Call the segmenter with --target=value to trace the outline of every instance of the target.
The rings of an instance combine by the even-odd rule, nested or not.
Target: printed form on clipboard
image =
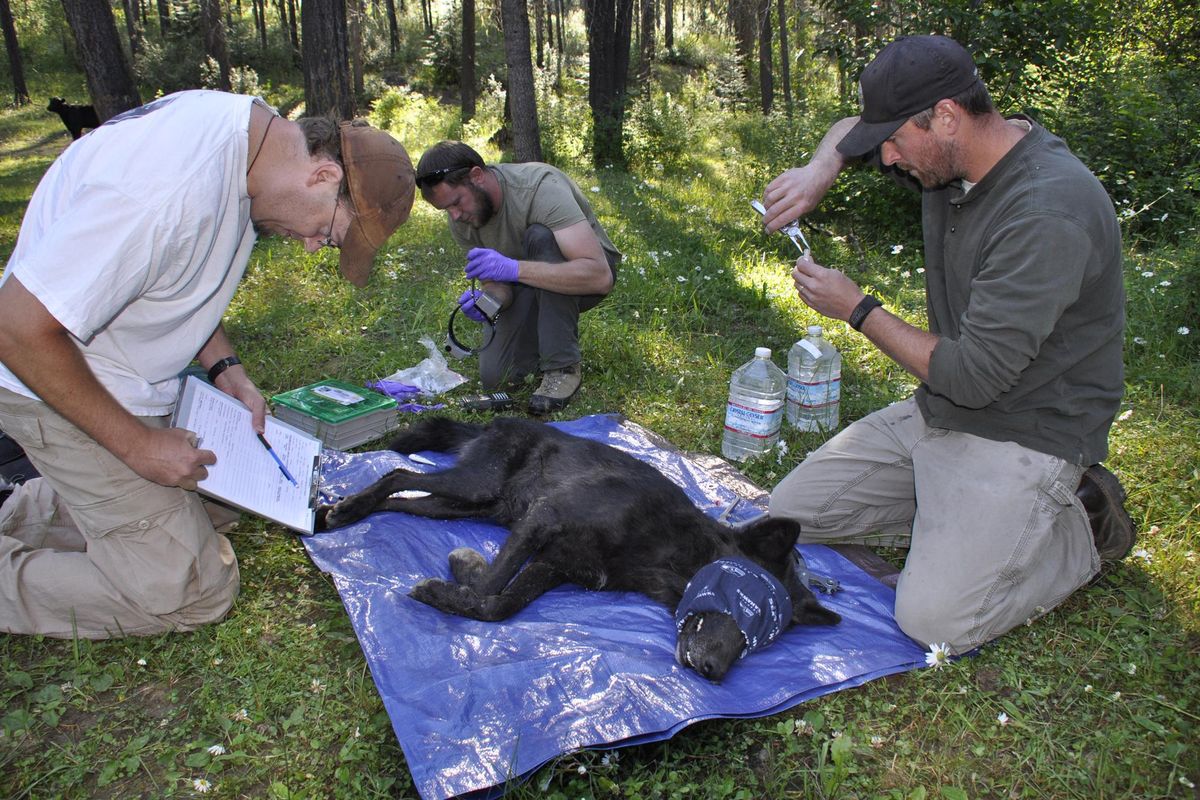
[[[194,376],[188,376],[182,387],[173,418],[173,426],[191,431],[199,438],[198,447],[214,451],[218,463],[208,466],[208,477],[198,484],[200,492],[303,533],[313,533],[322,446],[319,439],[271,416],[266,417],[265,438],[297,483],[290,481],[253,430],[251,411],[238,400]]]

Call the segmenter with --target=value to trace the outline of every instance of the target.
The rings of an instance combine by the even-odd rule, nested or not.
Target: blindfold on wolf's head
[[[731,616],[745,637],[746,645],[740,657],[767,646],[776,640],[789,624],[792,616],[792,603],[787,589],[774,575],[754,562],[744,558],[728,558],[715,561],[700,569],[689,582],[676,609],[677,630],[681,630],[690,616],[707,612],[719,612]]]

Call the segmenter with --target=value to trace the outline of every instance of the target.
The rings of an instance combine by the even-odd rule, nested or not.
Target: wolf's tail
[[[405,455],[422,451],[447,452],[457,452],[469,442],[480,436],[484,429],[481,425],[462,422],[442,417],[426,417],[398,433],[389,444],[389,449]]]

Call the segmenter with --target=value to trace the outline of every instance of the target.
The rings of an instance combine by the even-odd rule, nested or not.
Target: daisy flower
[[[215,744],[207,748],[207,752],[212,756],[218,756],[226,754],[226,750],[221,744]]]
[[[207,779],[201,778],[193,779],[193,789],[198,793],[207,793],[212,789],[212,785]]]
[[[927,666],[939,669],[947,664],[949,659],[948,646],[946,643],[937,644],[931,642],[929,652],[925,653],[925,658]]]

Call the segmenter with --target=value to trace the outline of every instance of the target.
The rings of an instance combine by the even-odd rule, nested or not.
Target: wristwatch
[[[236,356],[229,356],[216,361],[209,369],[207,375],[209,382],[215,384],[215,379],[228,368],[235,365],[241,364],[240,359]]]
[[[851,313],[848,319],[848,323],[855,331],[861,331],[861,327],[865,320],[872,310],[883,305],[879,299],[867,293],[864,297]]]

